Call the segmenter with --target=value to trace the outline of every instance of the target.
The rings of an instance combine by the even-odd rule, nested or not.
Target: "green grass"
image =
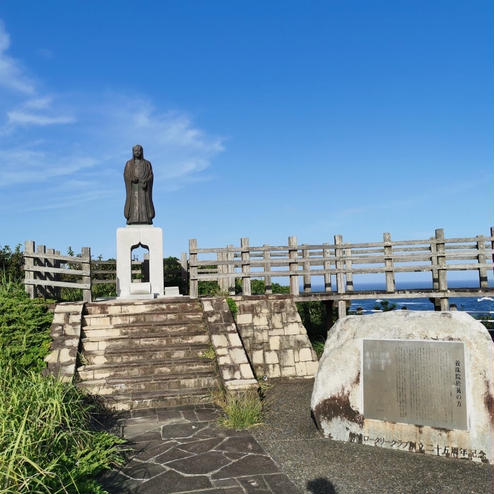
[[[105,492],[95,478],[101,471],[124,462],[118,446],[123,440],[95,428],[96,416],[104,411],[73,385],[61,382],[50,377],[43,377],[40,372],[45,366],[43,359],[50,349],[50,327],[53,316],[48,309],[48,301],[41,299],[30,300],[25,293],[22,283],[0,272],[0,494],[101,494]]]
[[[91,430],[90,424],[95,407],[74,385],[61,382],[53,378],[44,377],[34,371],[20,372],[8,366],[0,366],[0,494],[44,493],[69,493],[100,494],[105,492],[94,478],[103,470],[122,463],[122,457],[117,445],[123,441],[105,432]]]
[[[225,411],[225,417],[219,418],[219,423],[226,427],[238,430],[242,430],[262,423],[262,414],[263,408],[261,398],[257,390],[251,390],[232,394],[226,394],[223,392],[218,392],[215,396],[215,402]]]

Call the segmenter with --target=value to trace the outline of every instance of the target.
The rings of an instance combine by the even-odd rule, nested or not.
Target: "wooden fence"
[[[353,299],[367,299],[384,294],[389,298],[412,298],[427,297],[433,299],[437,310],[449,310],[449,296],[459,296],[494,295],[494,289],[488,285],[488,272],[494,268],[494,226],[488,236],[479,235],[469,238],[445,238],[443,229],[436,229],[434,237],[421,240],[392,240],[390,233],[384,233],[382,242],[364,243],[345,243],[341,235],[334,235],[334,242],[315,245],[298,244],[296,237],[288,237],[288,246],[250,246],[248,238],[242,238],[238,248],[231,245],[224,248],[198,248],[196,239],[189,240],[189,261],[190,295],[193,299],[199,296],[199,281],[216,281],[222,291],[235,294],[235,279],[241,279],[242,295],[251,295],[251,279],[264,279],[267,294],[271,293],[272,278],[288,278],[291,295],[298,300],[329,300],[337,303],[339,316],[345,315],[348,302]],[[396,273],[431,273],[431,287],[411,290],[397,290],[395,277]],[[454,271],[473,271],[478,273],[478,288],[449,288],[447,274]],[[354,275],[383,274],[386,290],[354,290]],[[324,283],[323,292],[313,292],[311,279],[315,276],[322,277]],[[299,282],[301,277],[303,281],[302,293]]]
[[[24,282],[26,291],[31,298],[39,296],[60,299],[60,288],[75,289],[82,289],[82,300],[89,303],[92,299],[92,288],[98,284],[116,285],[116,260],[110,260],[92,259],[90,247],[83,247],[80,254],[73,256],[62,256],[59,251],[47,248],[44,244],[36,246],[34,241],[26,241],[24,252],[24,267],[25,275]],[[148,262],[145,255],[144,261],[132,261],[132,276],[137,283],[136,278],[145,273]],[[186,254],[182,254],[180,275],[187,280],[187,263]],[[166,271],[168,275],[173,273]]]
[[[91,251],[89,247],[83,247],[79,256],[66,256],[60,255],[60,251],[49,249],[42,245],[35,246],[35,241],[26,241],[24,252],[25,288],[31,298],[38,296],[60,299],[60,288],[82,289],[83,301],[91,301]],[[62,276],[66,278],[62,281]]]

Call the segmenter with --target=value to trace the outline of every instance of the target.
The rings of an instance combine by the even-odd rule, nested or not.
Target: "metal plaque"
[[[464,342],[391,340],[377,340],[363,339],[363,389],[364,417],[374,419],[451,429],[467,429],[467,414],[465,384]]]

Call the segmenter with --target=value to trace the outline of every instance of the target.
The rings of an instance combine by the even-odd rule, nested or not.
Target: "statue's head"
[[[143,148],[142,146],[137,144],[138,145],[133,146],[132,151],[133,149],[133,157],[138,159],[142,159],[143,157]]]

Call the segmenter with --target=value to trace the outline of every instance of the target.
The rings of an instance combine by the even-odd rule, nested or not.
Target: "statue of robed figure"
[[[136,224],[152,224],[152,221],[155,216],[155,211],[152,199],[153,173],[151,163],[143,158],[143,149],[141,145],[135,145],[133,148],[133,158],[126,162],[124,173],[124,178],[126,190],[126,198],[124,210],[124,215],[129,225]]]

